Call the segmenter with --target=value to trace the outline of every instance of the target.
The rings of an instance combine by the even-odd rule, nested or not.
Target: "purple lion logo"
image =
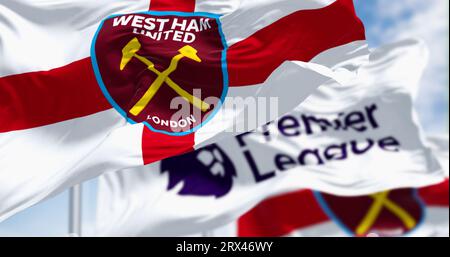
[[[168,190],[170,190],[183,181],[183,188],[177,193],[180,195],[208,196],[214,196],[218,198],[225,196],[230,191],[233,184],[233,179],[236,175],[236,171],[232,162],[226,154],[216,145],[211,145],[201,149],[182,155],[163,160],[161,163],[161,173],[169,172],[169,179]]]

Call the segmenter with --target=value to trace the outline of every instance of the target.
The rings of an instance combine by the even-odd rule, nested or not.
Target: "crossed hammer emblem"
[[[182,88],[169,77],[178,67],[179,61],[184,58],[187,58],[200,63],[201,61],[197,54],[197,50],[191,46],[187,45],[178,50],[179,54],[173,57],[168,68],[161,72],[155,68],[155,64],[146,58],[136,53],[141,49],[141,44],[137,38],[133,38],[122,50],[122,57],[120,65],[121,72],[131,60],[132,58],[136,58],[146,65],[148,69],[157,75],[157,77],[137,103],[130,109],[130,113],[137,117],[141,113],[154,97],[163,84],[166,84],[175,91],[178,95],[182,97],[191,104],[199,109],[203,112],[206,112],[210,107],[210,105],[189,93]]]
[[[396,203],[389,199],[389,191],[385,191],[387,192],[378,193],[370,196],[374,201],[367,213],[359,225],[356,230],[356,234],[359,236],[366,234],[375,223],[384,208],[388,210],[402,221],[405,226],[409,229],[413,229],[417,224],[414,218],[404,209]]]

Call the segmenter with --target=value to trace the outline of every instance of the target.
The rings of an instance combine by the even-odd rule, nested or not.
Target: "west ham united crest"
[[[316,198],[329,217],[333,220],[352,236],[369,236],[373,235],[380,236],[402,236],[417,228],[421,223],[425,214],[423,204],[417,194],[417,191],[413,189],[398,189],[400,190],[388,191],[379,193],[368,196],[354,197],[339,197],[323,193],[315,192]]]
[[[115,108],[131,123],[143,123],[154,131],[172,135],[185,135],[193,132],[213,117],[219,108],[227,90],[226,44],[221,29],[219,17],[211,14],[198,13],[154,12],[119,15],[106,18],[101,24],[93,41],[91,57],[97,80],[105,96]]]

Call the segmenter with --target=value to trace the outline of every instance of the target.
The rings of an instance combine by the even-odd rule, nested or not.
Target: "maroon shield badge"
[[[111,16],[105,19],[100,26],[93,41],[91,57],[93,66],[97,80],[105,96],[113,106],[120,113],[131,123],[143,123],[154,131],[172,135],[183,135],[191,133],[213,117],[220,107],[221,103],[226,95],[228,84],[226,61],[226,44],[221,28],[219,17],[211,14],[196,13],[158,12],[149,12]]]
[[[424,207],[415,189],[399,189],[401,190],[388,191],[368,196],[354,197],[339,197],[323,193],[315,192],[316,198],[328,216],[345,230],[354,236],[402,236],[416,228],[421,222],[424,216]]]

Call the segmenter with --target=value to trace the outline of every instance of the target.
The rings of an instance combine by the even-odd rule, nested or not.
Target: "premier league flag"
[[[52,1],[10,0],[0,2],[0,221],[70,186],[105,172],[137,167],[192,150],[200,145],[207,145],[227,135],[235,135],[255,128],[293,109],[321,84],[328,80],[334,64],[345,61],[347,49],[364,43],[364,27],[355,14],[351,0],[263,0],[259,1],[207,0],[56,0]],[[257,104],[248,103],[246,98],[252,98]],[[262,103],[253,99],[263,99]]]
[[[342,84],[331,81],[323,85],[309,98],[293,111],[274,122],[262,127],[256,131],[225,140],[190,153],[172,158],[138,169],[106,174],[100,178],[98,199],[97,220],[98,235],[125,236],[189,235],[206,231],[234,220],[267,197],[301,189],[312,189],[339,196],[361,196],[398,188],[410,188],[423,187],[441,182],[444,177],[441,167],[422,137],[421,129],[416,120],[413,108],[413,97],[423,70],[427,62],[427,51],[423,44],[415,40],[408,40],[376,49],[370,53],[364,46],[348,53],[352,58],[336,66],[337,71],[343,69],[342,80],[346,82]],[[298,207],[307,209],[311,207],[306,204]]]

